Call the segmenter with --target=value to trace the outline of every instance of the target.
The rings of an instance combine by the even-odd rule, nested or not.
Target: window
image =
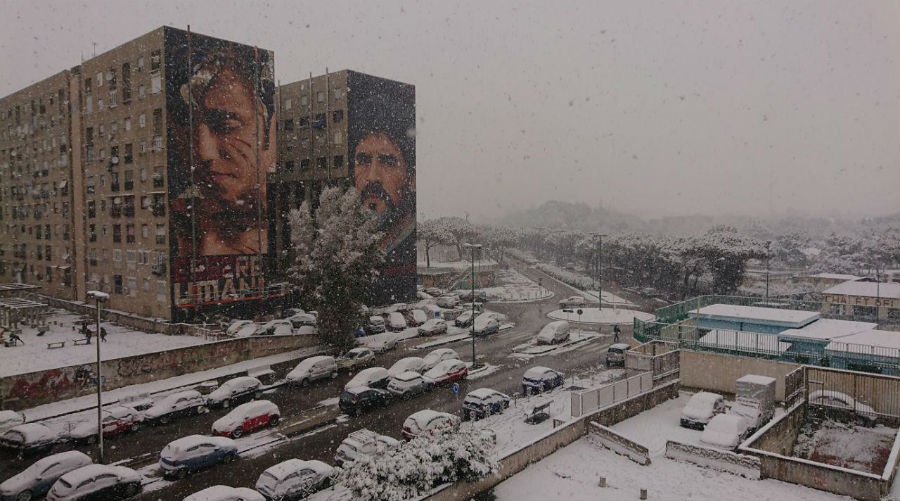
[[[333,143],[336,144],[342,144],[343,140],[342,132],[340,131],[335,131],[333,135]]]
[[[98,72],[95,77],[96,85],[98,87],[102,87],[104,78],[103,79],[103,74],[102,72]]]
[[[144,69],[144,58],[145,57],[141,56],[137,58],[137,72],[142,72]]]
[[[151,69],[150,67],[151,72],[159,72],[161,65],[161,50],[155,50],[151,52]]]
[[[158,302],[165,303],[167,300],[167,286],[166,281],[159,280],[161,281],[157,281],[157,298]]]
[[[97,239],[96,228],[95,224],[90,224],[89,227],[89,241],[92,242],[96,242]]]
[[[322,91],[318,91],[316,95],[316,100],[319,104],[320,103],[324,102],[325,98],[325,93]]]
[[[125,154],[124,158],[125,164],[131,164],[133,161],[133,145],[132,143],[128,143],[126,144],[125,145]]]
[[[161,135],[162,131],[162,108],[157,108],[153,110],[152,123],[152,131],[154,136]]]
[[[120,263],[121,261],[121,250],[119,249],[113,249],[112,252],[112,261],[115,263]]]
[[[309,117],[300,117],[298,121],[298,127],[303,128],[309,127]]]
[[[338,110],[333,112],[333,122],[337,123],[342,122],[344,115],[344,114],[343,110]]]
[[[116,243],[121,243],[122,236],[121,225],[119,224],[114,224],[112,228],[113,228],[113,242]],[[115,258],[114,256],[114,260],[116,260]]]
[[[308,96],[304,95],[302,95],[300,101],[301,105],[303,106],[307,106],[308,104]]]
[[[126,131],[130,131],[131,129],[131,119],[130,117],[126,117],[124,121],[124,128]]]
[[[142,282],[142,291],[146,293],[150,291],[150,280],[146,278],[144,278]]]
[[[293,119],[288,119],[284,121],[284,126],[283,130],[286,131],[293,131],[294,129],[294,123]]]
[[[289,98],[288,98],[284,100],[283,109],[286,110],[290,110],[292,106],[292,100]]]
[[[88,218],[92,218],[96,217],[96,208],[95,201],[93,200],[89,200],[87,204],[87,206]]]
[[[122,294],[123,292],[123,283],[122,276],[120,275],[115,275],[113,276],[114,286],[114,292],[117,294]]]
[[[146,125],[146,117],[145,113],[141,113],[139,116],[139,126],[140,128],[144,128]]]
[[[138,95],[139,99],[143,99],[146,95],[146,92],[145,87],[143,84],[139,84],[138,91]]]
[[[127,277],[126,285],[127,289],[126,294],[133,296],[137,293],[137,288],[136,277]]]
[[[95,248],[90,248],[88,252],[89,262],[89,264],[93,266],[97,266],[98,265],[97,256],[97,249]]]
[[[161,90],[161,76],[157,74],[152,76],[150,80],[151,86],[150,93],[154,95],[159,93]]]
[[[141,229],[142,239],[146,239],[149,238],[149,225],[143,223]]]
[[[128,224],[126,227],[126,243],[135,243],[136,240],[135,235],[135,225],[133,224]]]
[[[333,167],[337,169],[338,168],[342,168],[344,165],[344,159],[343,155],[338,155],[333,157]]]
[[[320,169],[326,169],[327,167],[327,162],[325,157],[318,157],[316,160],[317,167]]]
[[[343,95],[343,89],[339,88],[334,88],[333,91],[333,98],[337,100],[338,99],[340,99]]]
[[[165,224],[156,224],[156,243],[161,245],[165,244],[166,228]]]
[[[308,159],[301,159],[300,162],[300,168],[301,170],[305,170],[309,169],[310,165],[310,160]]]

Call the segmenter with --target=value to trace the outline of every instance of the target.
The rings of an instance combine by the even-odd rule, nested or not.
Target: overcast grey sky
[[[0,95],[5,95],[89,57],[95,41],[98,54],[164,24],[275,50],[277,78],[284,84],[326,70],[353,69],[416,84],[418,111],[418,201],[421,213],[492,216],[552,199],[585,202],[649,216],[698,213],[773,214],[794,210],[814,214],[881,214],[900,211],[900,1],[829,1],[565,2],[266,2],[247,7],[244,2],[121,2],[32,2],[0,2]]]

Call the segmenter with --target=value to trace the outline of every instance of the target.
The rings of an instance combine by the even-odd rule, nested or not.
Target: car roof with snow
[[[406,382],[411,381],[422,378],[422,375],[414,371],[405,371],[393,377],[393,379]]]
[[[17,422],[24,422],[24,416],[16,411],[8,410],[0,410],[0,423]]]
[[[173,402],[183,397],[197,398],[202,396],[198,391],[194,390],[185,390],[165,396],[161,400],[157,402],[154,406],[163,404],[169,402]]]
[[[240,500],[253,501],[264,500],[265,498],[255,490],[242,487],[237,488],[223,485],[214,485],[192,494],[184,498],[184,501],[231,501]]]
[[[463,363],[461,360],[453,358],[455,359],[447,359],[440,362],[427,372],[429,373],[436,371],[446,371]]]
[[[118,477],[126,479],[131,478],[139,478],[140,476],[137,472],[132,469],[122,466],[118,466],[98,464],[90,464],[67,473],[60,478],[72,485],[76,486],[84,481],[95,477],[101,474],[112,473]]]
[[[353,386],[345,388],[344,391],[345,393],[349,393],[353,395],[357,395],[367,391],[374,390],[371,387],[363,385],[359,385],[357,386]]]
[[[424,363],[424,359],[420,357],[404,357],[393,364],[392,368],[395,367],[399,367],[415,365],[420,365]]]
[[[616,349],[620,350],[625,351],[630,349],[630,345],[626,343],[617,343],[609,346],[610,349]]]
[[[307,462],[296,458],[292,458],[274,465],[265,470],[265,472],[271,475],[280,481],[289,475],[303,468]]]
[[[196,434],[177,439],[169,443],[165,448],[175,451],[183,451],[199,444],[209,443],[226,446],[230,446],[234,445],[234,441],[232,439],[225,437],[200,435]]]
[[[254,400],[240,405],[234,408],[229,414],[239,415],[240,414],[247,415],[252,413],[271,412],[277,413],[279,410],[278,406],[269,400]]]
[[[498,394],[503,395],[499,392],[490,388],[484,388],[480,388],[470,391],[466,396],[466,398],[472,397],[478,399],[483,399],[488,398],[494,395]]]
[[[39,423],[24,423],[8,429],[5,434],[15,433],[16,432],[22,435],[26,443],[44,440],[52,440],[56,438],[57,434],[47,426]]]
[[[541,366],[536,366],[530,368],[526,370],[523,376],[525,378],[533,379],[542,377],[546,375],[550,371],[555,373],[556,371],[547,367]]]
[[[37,471],[42,471],[45,467],[56,463],[79,464],[87,465],[92,463],[90,457],[80,451],[70,450],[45,457],[35,462],[28,468]]]
[[[347,356],[355,355],[362,352],[371,352],[371,349],[366,347],[359,347],[351,349],[346,353],[346,357]]]
[[[713,404],[718,400],[724,398],[720,395],[715,393],[707,392],[698,392],[691,397],[689,404],[694,402],[698,403],[705,403],[709,405]]]
[[[301,361],[297,366],[297,368],[307,368],[312,366],[319,362],[328,361],[334,361],[334,357],[329,355],[319,355],[307,358]]]
[[[411,420],[419,424],[425,424],[429,422],[435,418],[441,416],[446,417],[453,416],[445,412],[436,411],[431,409],[423,409],[412,414],[408,416],[407,421]]]
[[[456,355],[456,351],[450,348],[439,348],[432,351],[425,356],[438,356],[452,353],[452,354]]]
[[[255,384],[261,384],[257,378],[250,376],[240,376],[228,380],[222,383],[222,385],[218,388],[229,387],[246,385]]]

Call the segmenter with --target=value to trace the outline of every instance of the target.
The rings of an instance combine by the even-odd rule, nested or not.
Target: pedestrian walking
[[[15,347],[18,343],[22,343],[22,345],[25,345],[24,341],[21,338],[16,332],[11,332],[10,337],[10,341]]]
[[[105,328],[101,326],[100,331],[100,339],[102,342],[106,342],[107,341],[106,336],[107,338],[107,332]]]
[[[86,338],[86,344],[91,344],[91,339],[93,334],[91,330],[86,328],[84,330],[84,334]]]
[[[613,330],[614,332],[614,340],[615,342],[619,342],[621,331],[618,325],[615,325]]]

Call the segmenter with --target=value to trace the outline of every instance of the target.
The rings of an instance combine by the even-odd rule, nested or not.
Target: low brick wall
[[[102,365],[103,387],[108,390],[221,367],[242,361],[314,346],[320,343],[317,336],[274,336],[233,339],[103,361]],[[0,379],[0,409],[18,410],[96,392],[95,379],[95,364],[91,363],[10,376]]]
[[[700,447],[669,440],[666,444],[665,457],[677,461],[687,462],[712,469],[746,477],[752,479],[759,479],[761,475],[760,470],[760,461],[758,457],[747,455],[736,454],[732,452],[703,447]]]
[[[597,411],[562,426],[522,448],[501,459],[499,472],[474,483],[462,482],[446,486],[420,499],[431,501],[467,501],[477,494],[490,489],[534,463],[548,456],[559,449],[574,442],[588,433],[588,423],[595,421],[607,426],[638,414],[678,395],[678,381],[674,381],[627,400]]]
[[[651,464],[648,448],[610,429],[595,422],[590,422],[588,431],[605,447],[619,454],[627,457],[633,461],[641,465],[647,465]]]

